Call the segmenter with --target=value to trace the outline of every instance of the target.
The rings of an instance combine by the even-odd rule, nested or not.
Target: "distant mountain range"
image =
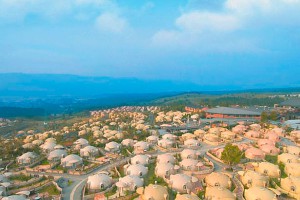
[[[7,74],[0,74],[0,97],[35,97],[58,96],[96,97],[98,96],[116,94],[134,94],[179,92],[198,91],[202,88],[195,84],[187,82],[162,80],[144,80],[133,78],[121,78],[99,77],[92,77],[71,75],[49,74],[20,74],[11,73]]]
[[[60,74],[32,74],[10,73],[0,74],[0,97],[14,97],[29,98],[34,97],[38,98],[55,97],[60,97],[64,96],[69,97],[77,97],[92,98],[102,97],[106,95],[126,94],[124,95],[133,94],[148,94],[169,93],[192,92],[215,91],[220,91],[210,93],[224,93],[224,91],[239,92],[245,87],[241,86],[231,85],[226,86],[202,85],[198,85],[194,83],[181,81],[157,80],[145,80],[134,78],[121,78],[99,77],[93,77],[72,75]],[[242,90],[245,91],[261,92],[272,91],[300,91],[300,88],[289,88],[285,89],[268,89]]]

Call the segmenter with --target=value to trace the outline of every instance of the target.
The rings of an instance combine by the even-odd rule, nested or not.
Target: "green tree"
[[[278,117],[277,112],[273,111],[272,111],[269,116],[269,119],[273,121],[276,121]]]
[[[267,122],[268,120],[268,114],[266,112],[262,112],[261,115],[261,122]]]
[[[242,157],[243,157],[243,152],[235,145],[231,145],[233,144],[229,143],[225,146],[224,150],[221,155],[221,159],[227,164],[231,166],[239,163]]]

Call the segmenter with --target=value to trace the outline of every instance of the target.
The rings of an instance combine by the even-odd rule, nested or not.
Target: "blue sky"
[[[238,85],[242,87],[299,86],[300,60],[300,0],[151,0],[118,0],[0,0],[0,73],[11,72],[38,73],[62,73],[94,76],[135,77],[143,79],[163,79],[187,81],[207,85]]]

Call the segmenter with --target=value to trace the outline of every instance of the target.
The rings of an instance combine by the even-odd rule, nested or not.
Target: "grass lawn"
[[[277,164],[277,156],[267,155],[265,156],[265,160],[271,163],[276,164]]]
[[[45,160],[42,160],[41,165],[49,165],[50,164],[48,160],[47,159],[43,159]]]
[[[56,195],[60,195],[60,193],[58,189],[52,184],[51,185],[43,188],[44,189],[39,190],[39,193],[47,193],[52,196]]]
[[[25,182],[30,180],[32,177],[30,176],[25,176],[27,175],[20,173],[22,174],[16,175],[14,175],[9,178],[9,179],[15,181],[13,180]]]

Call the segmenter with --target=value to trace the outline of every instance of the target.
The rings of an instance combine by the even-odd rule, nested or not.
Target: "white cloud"
[[[236,16],[227,14],[220,13],[204,12],[195,11],[193,12],[187,13],[182,15],[176,20],[176,24],[180,29],[196,33],[200,33],[204,31],[231,31],[236,30],[239,26],[239,20]]]
[[[246,32],[258,32],[265,26],[284,29],[285,26],[296,26],[300,24],[299,16],[300,14],[300,0],[226,0],[223,5],[222,9],[215,11],[211,11],[196,9],[185,11],[174,21],[174,29],[163,29],[158,31],[153,35],[152,40],[154,44],[160,46],[165,45],[166,47],[173,46],[180,47],[183,45],[199,49],[199,45],[203,48],[223,46],[233,49],[235,43],[242,47],[242,45],[251,47],[251,52],[254,49],[258,49],[264,51],[259,47],[255,47],[255,44],[249,45],[245,45],[247,39],[252,42],[253,38],[249,38],[249,35],[256,37]],[[259,36],[265,35],[260,32]],[[228,39],[231,42],[229,45]],[[254,41],[260,41],[258,40],[254,39]]]
[[[96,27],[100,29],[101,30],[115,33],[119,33],[123,31],[127,28],[127,20],[121,17],[117,14],[113,13],[102,13],[96,20]]]

